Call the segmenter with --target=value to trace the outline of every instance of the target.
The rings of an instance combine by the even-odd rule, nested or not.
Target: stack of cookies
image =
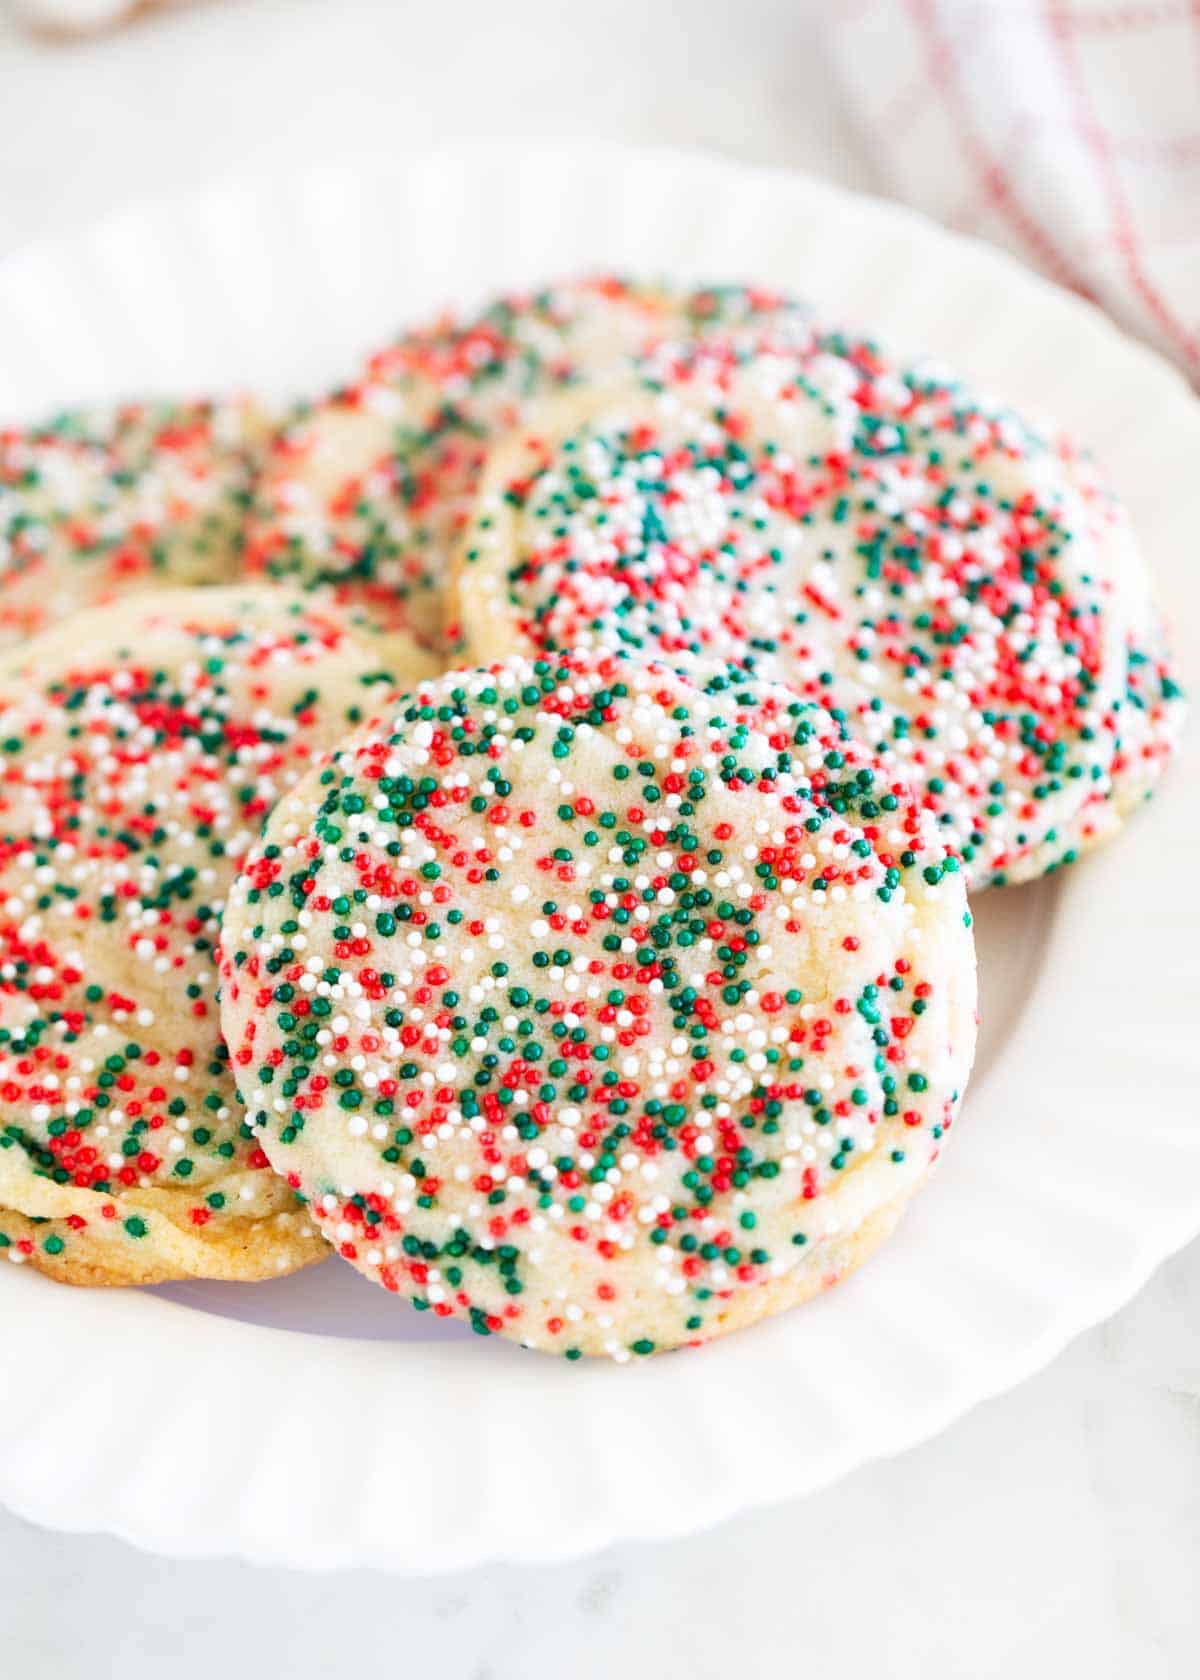
[[[941,1155],[963,1099],[977,1031],[970,895],[1047,875],[1115,834],[1165,771],[1183,711],[1136,536],[1093,462],[1067,439],[981,397],[940,365],[901,362],[766,288],[638,284],[608,277],[566,283],[403,332],[337,389],[277,419],[252,402],[137,405],[0,433],[0,1255],[69,1283],[271,1278],[335,1254],[420,1309],[551,1352],[628,1359],[725,1333],[804,1300],[844,1276],[885,1240]]]

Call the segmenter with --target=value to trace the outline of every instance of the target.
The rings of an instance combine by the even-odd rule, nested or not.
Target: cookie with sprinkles
[[[258,482],[248,555],[251,568],[270,576],[331,585],[383,621],[410,630],[425,646],[453,645],[457,629],[444,613],[449,551],[460,532],[489,447],[522,420],[531,402],[584,380],[667,337],[733,335],[769,325],[776,339],[791,344],[808,339],[808,315],[796,302],[764,288],[721,285],[680,288],[603,276],[555,284],[537,292],[504,294],[467,317],[445,316],[413,330],[368,358],[354,380],[314,403],[300,405],[275,438]]]
[[[456,599],[468,649],[479,660],[582,646],[611,647],[705,670],[732,663],[836,707],[884,765],[911,782],[976,887],[1028,879],[1069,860],[1119,825],[1123,714],[1130,722],[1130,625],[1149,600],[1144,570],[1112,543],[1063,450],[1005,411],[992,415],[953,388],[878,371],[878,352],[820,335],[799,355],[764,342],[748,351],[693,345],[646,357],[638,376],[555,398],[492,455],[456,563]],[[1161,707],[1137,714],[1153,736],[1142,764],[1165,762],[1178,713]]]
[[[904,787],[861,750],[832,715],[779,687],[716,675],[702,688],[668,668],[599,651],[451,673],[422,685],[381,721],[358,732],[279,804],[229,895],[221,942],[222,1019],[248,1119],[277,1170],[304,1196],[330,1243],[366,1276],[419,1307],[547,1351],[627,1358],[714,1337],[800,1302],[837,1280],[882,1242],[938,1157],[967,1080],[976,1036],[974,955],[962,873]]]
[[[0,430],[0,649],[20,645],[30,636],[77,611],[153,587],[235,582],[239,571],[243,531],[257,454],[268,436],[268,415],[251,401],[134,402],[106,410],[69,410],[39,425]]]
[[[0,678],[0,1251],[73,1282],[146,1282],[181,1276],[270,1277],[324,1257],[293,1192],[273,1175],[243,1115],[220,1030],[215,951],[229,883],[278,797],[298,781],[324,752],[393,693],[396,673],[380,669],[377,642],[359,636],[342,614],[276,588],[156,591],[91,611],[41,635]]]

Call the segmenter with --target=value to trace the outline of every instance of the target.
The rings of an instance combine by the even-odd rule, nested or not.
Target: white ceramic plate
[[[434,1572],[488,1559],[563,1559],[620,1538],[654,1538],[696,1529],[754,1504],[797,1495],[932,1434],[979,1400],[1017,1382],[1134,1293],[1161,1260],[1200,1231],[1200,1126],[1189,1052],[1200,985],[1200,899],[1194,878],[1200,799],[1194,735],[1167,792],[1120,843],[1056,881],[977,901],[985,1028],[969,1098],[944,1167],[882,1256],[844,1286],[798,1312],[703,1350],[622,1368],[551,1361],[411,1314],[335,1261],[286,1281],[254,1287],[188,1284],[151,1292],[71,1292],[11,1266],[0,1268],[0,1495],[23,1514],[61,1528],[107,1530],[156,1550],[321,1566],[365,1564]],[[806,295],[827,315],[943,355],[1016,404],[1058,415],[1098,450],[1130,503],[1174,617],[1184,678],[1200,689],[1200,410],[1173,372],[1086,307],[997,254],[902,211],[807,180],[668,153],[488,148],[390,167],[339,169],[144,208],[0,263],[0,419],[26,417],[79,398],[239,383],[289,393],[341,374],[361,348],[432,305],[591,267],[768,282]]]

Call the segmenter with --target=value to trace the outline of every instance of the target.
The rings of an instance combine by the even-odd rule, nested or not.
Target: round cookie
[[[222,1020],[249,1118],[276,1170],[304,1195],[331,1244],[368,1277],[424,1308],[553,1352],[628,1357],[712,1337],[808,1297],[858,1263],[884,1238],[938,1156],[968,1075],[975,1039],[974,955],[962,875],[901,785],[879,770],[830,714],[777,687],[714,676],[703,691],[678,673],[600,653],[451,673],[422,685],[384,720],[356,734],[280,803],[229,895],[222,936]]]
[[[244,1120],[220,1031],[215,950],[228,885],[276,800],[349,729],[372,714],[406,673],[380,669],[378,643],[360,637],[342,614],[273,587],[156,591],[83,614],[42,635],[0,674],[0,1250],[73,1282],[152,1282],[176,1276],[261,1279],[324,1257],[292,1190],[275,1178]]]
[[[81,609],[156,586],[235,582],[256,454],[267,436],[267,415],[249,401],[128,404],[108,410],[66,412],[38,426],[0,430],[0,650],[20,645],[31,635]]]
[[[864,742],[913,785],[977,887],[1027,879],[1058,865],[1115,827],[1123,713],[1128,719],[1129,637],[1137,609],[1150,606],[1143,568],[1118,549],[1064,451],[1004,412],[991,414],[919,375],[867,378],[864,350],[820,335],[809,352],[780,351],[764,340],[749,352],[706,344],[647,357],[640,374],[553,400],[492,455],[457,560],[457,608],[471,655],[481,660],[581,646],[611,647],[705,670],[732,663],[838,708]],[[1166,719],[1147,713],[1157,767],[1170,750]]]
[[[257,485],[248,554],[250,567],[273,577],[328,584],[383,622],[408,630],[427,647],[454,646],[457,628],[443,616],[449,552],[464,522],[489,447],[517,424],[536,399],[578,383],[665,336],[732,335],[769,325],[779,341],[802,342],[810,332],[806,311],[773,291],[736,286],[705,286],[683,289],[604,276],[498,297],[472,317],[444,317],[407,333],[369,358],[354,381],[315,403],[300,406],[276,436]]]

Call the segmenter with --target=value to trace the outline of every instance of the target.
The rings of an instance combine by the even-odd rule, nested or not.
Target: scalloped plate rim
[[[249,1534],[245,1509],[227,1513],[231,1533],[215,1538],[211,1520],[190,1537],[168,1498],[159,1498],[157,1515],[137,1505],[132,1516],[116,1514],[112,1481],[81,1491],[78,1516],[30,1490],[0,1445],[0,1495],[20,1515],[63,1531],[110,1533],[144,1548],[179,1557],[235,1555],[302,1568],[342,1568],[359,1564],[413,1574],[433,1574],[501,1559],[532,1563],[574,1558],[623,1539],[657,1540],[710,1527],[751,1506],[769,1505],[825,1487],[864,1464],[893,1455],[936,1435],[958,1417],[1043,1368],[1077,1335],[1133,1297],[1161,1263],[1200,1231],[1200,1162],[1196,1188],[1169,1209],[1156,1230],[1123,1222],[1121,1255],[1071,1296],[1058,1297],[1036,1331],[995,1343],[935,1399],[927,1399],[899,1427],[877,1428],[873,1440],[863,1443],[861,1418],[822,1464],[803,1461],[790,1478],[781,1466],[773,1470],[777,1485],[764,1491],[761,1464],[752,1489],[740,1489],[730,1476],[684,1516],[665,1520],[610,1504],[571,1531],[559,1530],[535,1544],[480,1527],[472,1538],[443,1537],[433,1555],[417,1557],[378,1545],[348,1527],[335,1539],[296,1536],[276,1519],[273,1540]],[[786,194],[820,212],[848,211],[858,224],[951,255],[1008,280],[1018,294],[1041,302],[1107,347],[1162,400],[1167,398],[1200,439],[1200,411],[1179,374],[1152,351],[1130,340],[1094,307],[1071,297],[993,247],[941,228],[904,206],[882,203],[786,170],[755,168],[678,149],[643,149],[596,143],[563,147],[551,154],[536,145],[475,142],[380,166],[332,161],[309,173],[315,182],[362,183],[375,192],[447,168],[467,177],[502,158],[593,166],[600,162],[632,172],[675,170],[729,191],[744,181],[766,196]],[[156,216],[177,219],[184,204],[196,209],[256,198],[281,186],[294,193],[297,179],[261,170],[220,180],[178,199],[165,196],[124,206],[78,232],[55,232],[0,261],[0,296],[9,275],[30,264],[63,262],[71,250],[127,227],[153,228]],[[177,1327],[189,1309],[160,1299],[156,1305]],[[3,380],[4,337],[0,330],[0,388]],[[465,1363],[473,1349],[454,1350]]]

